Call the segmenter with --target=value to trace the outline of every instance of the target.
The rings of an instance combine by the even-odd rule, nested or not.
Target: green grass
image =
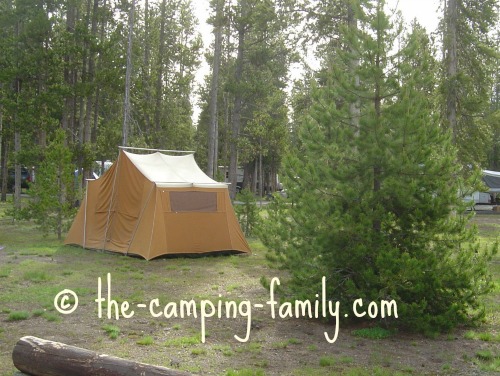
[[[154,342],[154,340],[152,336],[146,336],[135,342],[139,345],[146,346],[152,345]]]
[[[102,328],[106,333],[110,339],[117,339],[120,334],[120,328],[114,325],[108,324],[107,324],[102,327]]]
[[[389,330],[379,327],[373,327],[371,328],[366,328],[353,330],[351,333],[355,336],[364,338],[377,340],[382,339],[384,339],[390,337],[393,333]]]
[[[196,356],[198,356],[205,355],[207,352],[205,348],[196,348],[191,350],[191,355]]]
[[[244,368],[246,369],[234,370],[229,370],[226,374],[226,376],[264,376],[265,374],[263,370],[256,369],[252,369]]]
[[[31,270],[33,271],[29,271],[25,272],[23,276],[24,280],[26,280],[37,283],[49,281],[51,277],[47,272],[39,270]]]
[[[6,278],[10,276],[12,269],[9,267],[1,267],[0,270],[0,278]]]
[[[164,345],[166,346],[177,347],[184,347],[199,344],[201,343],[201,335],[199,334],[194,334],[196,335],[181,337],[173,338],[166,341],[165,341]]]
[[[221,352],[223,355],[228,357],[234,355],[234,353],[230,345],[215,345],[214,347],[213,345],[213,350]]]
[[[7,320],[10,321],[16,321],[25,320],[29,318],[30,318],[30,313],[26,311],[16,311],[9,313]]]
[[[240,353],[251,353],[260,354],[262,351],[262,345],[259,343],[253,342],[249,342],[242,346],[235,349],[235,352]]]
[[[336,363],[336,359],[330,356],[322,356],[319,361],[319,365],[322,367],[329,367],[335,364]]]
[[[51,322],[57,322],[61,320],[60,316],[56,314],[48,312],[43,312],[45,313],[41,316],[44,318],[48,321]]]
[[[500,342],[500,334],[495,334],[488,332],[481,332],[477,333],[472,330],[468,330],[470,331],[465,332],[464,337],[466,339],[478,340],[486,342]]]
[[[494,356],[491,350],[480,350],[476,352],[476,357],[481,360],[485,361],[489,361],[493,359],[494,357]]]

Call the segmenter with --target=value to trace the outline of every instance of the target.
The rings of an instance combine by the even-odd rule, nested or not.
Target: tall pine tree
[[[352,8],[357,19],[357,27],[344,26],[343,41],[357,41],[356,48],[341,46],[334,51],[332,64],[324,69],[321,79],[312,91],[312,103],[308,118],[299,131],[299,149],[287,162],[288,186],[294,204],[291,208],[279,201],[271,208],[261,236],[265,244],[274,250],[277,263],[291,272],[291,280],[283,284],[290,299],[309,299],[321,290],[321,278],[325,275],[327,282],[327,300],[341,301],[341,317],[353,314],[349,310],[354,300],[360,298],[365,301],[396,300],[398,307],[399,323],[418,330],[447,329],[470,318],[471,311],[479,308],[478,297],[490,287],[485,265],[490,253],[479,251],[474,229],[467,226],[468,216],[462,215],[464,207],[458,193],[462,187],[450,133],[442,130],[432,104],[435,84],[432,69],[434,63],[426,34],[418,26],[406,39],[404,47],[395,55],[389,54],[399,33],[384,13],[382,0],[365,2]],[[359,103],[359,123],[352,121],[352,103]],[[359,60],[359,64],[353,65],[353,53]]]

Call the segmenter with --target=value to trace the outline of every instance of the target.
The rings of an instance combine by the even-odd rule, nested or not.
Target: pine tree
[[[416,27],[397,56],[389,55],[398,31],[383,12],[383,0],[363,5],[357,14],[359,29],[344,27],[343,38],[347,41],[357,40],[359,63],[355,69],[351,65],[353,49],[339,48],[334,51],[333,64],[323,71],[322,78],[312,91],[312,103],[308,118],[299,131],[299,149],[287,162],[288,187],[293,203],[290,208],[279,200],[271,208],[261,234],[263,242],[275,252],[274,260],[291,273],[290,281],[283,284],[290,299],[309,299],[321,291],[321,278],[325,275],[327,282],[327,300],[341,301],[341,317],[354,315],[350,310],[354,300],[360,298],[366,301],[396,300],[399,317],[396,323],[418,330],[448,329],[471,318],[471,311],[479,308],[478,297],[490,287],[485,265],[491,253],[481,251],[476,241],[474,228],[467,226],[469,216],[462,215],[464,207],[459,192],[462,187],[450,133],[441,129],[432,104],[435,83],[432,71],[433,61],[428,39],[422,29]],[[350,119],[350,105],[358,100],[360,107],[359,129]]]
[[[454,142],[458,149],[458,161],[464,165],[484,166],[487,159],[487,151],[494,141],[491,123],[486,118],[489,112],[489,102],[494,74],[498,59],[498,52],[492,39],[493,33],[498,22],[498,1],[492,0],[469,1],[465,0],[444,0],[444,12],[440,28],[443,38],[443,53],[441,86],[442,104],[442,123],[446,126],[451,128]]]
[[[60,129],[54,133],[54,138],[47,148],[44,159],[38,170],[36,183],[30,193],[34,197],[27,207],[26,217],[34,220],[45,233],[54,232],[60,240],[70,217],[74,214],[74,203],[72,195],[73,190],[74,178],[72,163],[72,154],[66,145],[66,135],[64,131]]]

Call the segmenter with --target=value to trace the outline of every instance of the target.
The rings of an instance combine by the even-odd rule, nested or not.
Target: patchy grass
[[[136,342],[138,345],[147,346],[153,345],[154,341],[153,337],[151,336],[145,336]]]
[[[328,367],[333,366],[336,362],[335,358],[330,356],[322,356],[319,361],[319,365],[322,367]]]
[[[10,321],[15,321],[26,320],[30,318],[30,313],[26,311],[17,311],[9,313],[7,320]]]
[[[389,330],[379,327],[373,327],[371,328],[365,328],[353,330],[352,333],[355,336],[375,340],[387,338],[393,335],[393,332]]]
[[[334,324],[316,320],[271,318],[268,305],[269,294],[260,283],[261,278],[279,277],[286,290],[286,272],[269,268],[266,257],[267,251],[258,240],[250,239],[253,255],[237,256],[156,259],[151,261],[63,245],[52,236],[45,237],[29,222],[13,222],[0,216],[0,297],[0,375],[12,375],[14,370],[10,356],[14,345],[22,335],[33,335],[87,348],[94,351],[171,368],[172,356],[179,360],[173,367],[190,372],[220,375],[317,375],[364,376],[452,374],[459,369],[464,375],[479,369],[498,373],[500,348],[500,255],[496,255],[490,266],[494,281],[494,289],[484,300],[486,315],[484,325],[430,338],[409,333],[393,333],[377,327],[361,330],[341,322],[337,343],[328,344],[323,332],[333,333]],[[252,307],[252,325],[248,342],[238,342],[234,336],[245,337],[247,321],[237,309],[235,317],[225,317],[225,303],[231,301],[239,304],[244,301],[263,304],[263,308]],[[500,229],[500,216],[476,216],[484,245],[495,241]],[[59,314],[54,307],[54,296],[64,289],[70,289],[78,295],[78,308],[69,315]],[[97,293],[98,277],[102,282],[102,295],[107,301],[108,295],[120,305],[127,301],[133,317],[114,319],[114,305],[103,302],[102,318],[98,318]],[[197,303],[198,316],[165,316],[167,304],[192,299]],[[216,310],[205,322],[207,335],[205,343],[201,343],[200,299],[212,301]],[[158,316],[153,318],[149,311],[149,303],[156,298],[160,305],[153,307]],[[106,274],[111,272],[112,282],[108,289]],[[71,298],[66,303],[75,304],[75,299]],[[220,302],[221,316],[217,310]],[[112,318],[107,317],[110,308]]]
[[[120,328],[114,325],[107,324],[102,327],[102,328],[106,333],[110,339],[117,339],[120,334],[121,331]]]
[[[187,347],[193,345],[200,344],[201,342],[201,335],[199,334],[194,334],[196,335],[181,337],[173,338],[166,341],[165,341],[164,345],[166,346],[177,347]]]

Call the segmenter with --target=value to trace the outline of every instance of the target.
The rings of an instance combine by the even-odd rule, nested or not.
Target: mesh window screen
[[[181,192],[173,191],[169,193],[170,197],[171,212],[217,212],[217,192],[201,192],[195,191]]]

